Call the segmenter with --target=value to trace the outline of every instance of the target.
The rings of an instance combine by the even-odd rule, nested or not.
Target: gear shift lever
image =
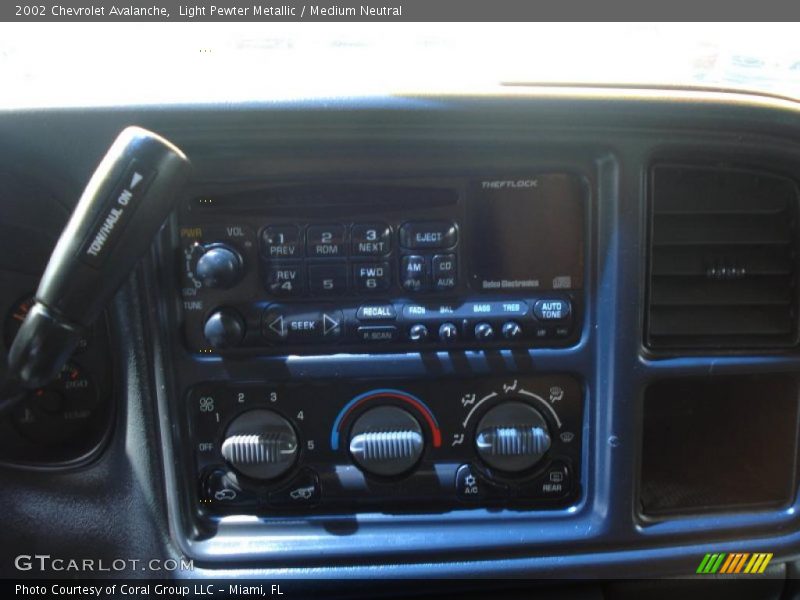
[[[0,413],[24,395],[24,390],[40,386],[54,379],[82,337],[129,275],[133,267],[150,246],[155,235],[171,210],[190,173],[190,163],[181,150],[160,136],[138,127],[127,127],[117,138],[93,174],[51,256],[35,296],[36,302],[18,331],[9,353],[6,381],[0,394]]]

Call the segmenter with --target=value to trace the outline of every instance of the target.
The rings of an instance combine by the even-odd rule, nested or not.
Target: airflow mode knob
[[[258,479],[273,479],[285,473],[293,466],[298,454],[298,440],[293,427],[288,421],[274,411],[263,409],[256,409],[240,414],[229,426],[221,450],[223,457],[236,470],[246,476]]]
[[[408,411],[392,406],[381,406],[367,411],[356,420],[351,430],[349,449],[354,461],[363,470],[374,475],[387,476],[399,475],[408,471],[416,465],[424,450],[424,435],[418,422]]]
[[[549,448],[551,443],[546,422],[541,413],[526,403],[515,401],[506,401],[492,408],[486,413],[477,426],[475,442],[478,454],[489,466],[505,472],[520,472],[530,468],[540,461]]]

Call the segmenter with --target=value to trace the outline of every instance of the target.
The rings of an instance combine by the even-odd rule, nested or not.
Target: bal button
[[[448,322],[441,325],[439,329],[439,336],[440,340],[447,343],[451,343],[457,341],[458,337],[458,330],[457,326],[453,323]]]

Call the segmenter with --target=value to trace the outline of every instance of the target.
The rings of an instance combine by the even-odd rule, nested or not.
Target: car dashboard
[[[519,86],[455,94],[329,99],[253,104],[29,110],[1,112],[0,295],[6,348],[27,309],[51,250],[85,181],[110,140],[126,125],[143,125],[177,143],[193,162],[193,177],[149,252],[54,383],[38,390],[0,424],[5,536],[26,553],[79,554],[87,544],[103,556],[139,555],[192,560],[194,569],[170,577],[322,578],[655,578],[702,574],[704,557],[748,553],[740,568],[782,580],[800,550],[797,486],[798,422],[798,180],[800,176],[800,110],[789,98],[715,90]]]

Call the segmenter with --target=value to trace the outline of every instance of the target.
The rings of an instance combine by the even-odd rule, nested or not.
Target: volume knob
[[[199,257],[195,265],[195,274],[206,288],[228,289],[240,281],[243,271],[243,261],[241,255],[233,248],[223,243],[215,243],[204,247],[203,252]]]
[[[416,465],[424,450],[424,438],[421,427],[415,418],[405,410],[392,406],[381,406],[367,411],[356,420],[351,430],[349,449],[354,460],[361,469],[371,474],[383,476],[394,476],[407,472]]]
[[[274,411],[263,409],[255,409],[238,415],[229,426],[221,450],[222,456],[235,469],[244,475],[258,479],[274,479],[284,474],[293,466],[298,454],[298,440],[294,429],[288,421]]]
[[[477,452],[489,466],[505,472],[519,472],[527,470],[539,462],[550,447],[551,441],[545,419],[538,410],[523,402],[515,401],[506,401],[492,408],[486,413],[477,426],[475,442]]]

